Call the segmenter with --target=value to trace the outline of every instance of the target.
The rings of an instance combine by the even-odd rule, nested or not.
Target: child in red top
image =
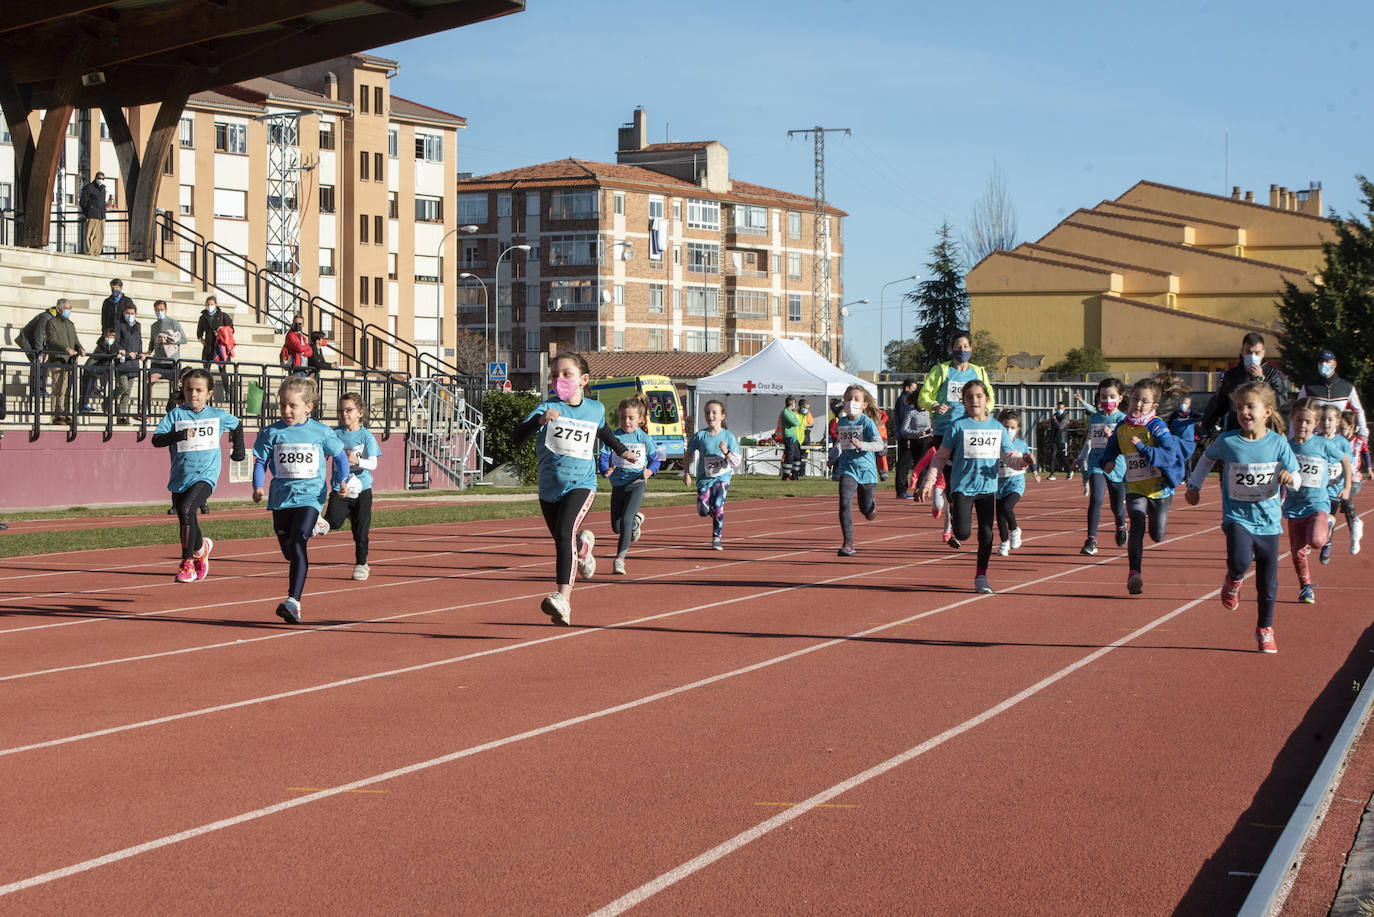
[[[931,504],[931,512],[933,517],[938,520],[945,518],[940,540],[957,548],[959,544],[953,537],[950,518],[944,513],[946,502],[946,480],[943,468],[936,475]],[[932,448],[926,451],[914,468],[909,482],[908,491],[915,493],[918,489],[918,482],[938,450]]]

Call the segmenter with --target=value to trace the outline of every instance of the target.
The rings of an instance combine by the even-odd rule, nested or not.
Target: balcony
[[[547,213],[547,218],[552,221],[595,220],[599,219],[599,209],[594,209],[560,208],[550,208]]]
[[[489,262],[485,259],[463,259],[459,266],[461,270],[470,272],[474,270],[482,269],[486,269]]]
[[[761,270],[754,268],[740,266],[740,268],[732,264],[728,264],[725,271],[726,277],[755,278],[767,278],[770,274],[765,270]]]

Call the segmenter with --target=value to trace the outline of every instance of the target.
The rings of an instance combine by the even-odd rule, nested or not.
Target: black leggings
[[[1005,496],[997,499],[996,506],[997,523],[999,540],[1004,542],[1008,540],[1010,532],[1019,528],[1015,515],[1015,507],[1023,494],[1012,491]]]
[[[345,520],[349,521],[355,544],[355,564],[364,565],[368,563],[368,554],[372,499],[372,490],[369,488],[361,491],[357,498],[348,498],[336,492],[331,492],[325,511],[324,516],[331,529],[338,529]]]
[[[1258,599],[1257,627],[1272,627],[1276,602],[1279,543],[1279,535],[1258,535],[1236,522],[1228,521],[1222,525],[1226,537],[1228,577],[1233,581],[1241,581],[1253,562],[1255,569],[1255,582]]]
[[[645,482],[642,477],[623,485],[617,485],[612,487],[610,512],[612,531],[619,535],[617,550],[617,556],[625,556],[629,549],[633,532],[634,517],[638,512],[643,500],[645,491]]]
[[[852,545],[852,503],[857,493],[859,509],[866,519],[872,520],[876,514],[875,491],[877,485],[872,483],[860,483],[848,475],[841,475],[839,479],[839,517],[844,545]]]
[[[306,576],[308,571],[307,542],[319,517],[319,512],[313,505],[273,510],[273,525],[283,556],[289,563],[289,596],[299,601],[302,597]]]
[[[198,522],[197,509],[207,500],[213,489],[209,482],[197,481],[184,491],[172,495],[172,503],[179,520],[182,560],[188,559],[201,550],[203,539]]]
[[[1167,528],[1167,518],[1171,505],[1172,495],[1159,498],[1151,498],[1140,494],[1128,493],[1125,498],[1129,522],[1128,545],[1128,567],[1131,572],[1140,572],[1143,556],[1145,534],[1147,530],[1152,541],[1158,544],[1165,537]]]
[[[559,586],[570,585],[574,582],[575,568],[575,554],[574,537],[584,517],[591,507],[595,494],[593,490],[586,488],[579,488],[567,492],[560,500],[552,502],[540,500],[540,506],[547,526],[556,543],[556,581]]]
[[[1124,510],[1125,486],[1123,482],[1109,480],[1104,473],[1092,473],[1088,475],[1090,489],[1087,516],[1087,536],[1095,539],[1098,531],[1104,490],[1110,499],[1110,505],[1118,529],[1126,524]]]
[[[996,497],[994,493],[975,495],[952,493],[950,501],[952,535],[961,541],[967,540],[972,533],[972,512],[976,509],[978,528],[977,570],[980,575],[985,573],[990,559],[992,548]]]

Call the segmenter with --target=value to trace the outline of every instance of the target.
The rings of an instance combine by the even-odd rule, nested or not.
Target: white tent
[[[828,405],[830,398],[839,398],[850,385],[859,384],[877,398],[877,386],[839,369],[803,342],[787,339],[775,339],[757,354],[731,369],[697,380],[695,412],[697,429],[703,426],[702,407],[707,400],[716,399],[724,403],[729,429],[739,437],[772,435],[787,394],[808,400],[818,428],[813,435],[813,441],[820,441],[829,421]]]

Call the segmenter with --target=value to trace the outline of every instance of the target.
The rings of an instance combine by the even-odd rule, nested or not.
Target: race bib
[[[626,456],[612,456],[615,467],[630,471],[643,471],[646,465],[646,446],[642,443],[626,444],[627,452]]]
[[[1025,469],[1015,469],[1011,468],[1004,462],[999,461],[998,468],[998,475],[999,479],[1011,478],[1025,475]]]
[[[1136,453],[1125,455],[1126,463],[1125,479],[1132,482],[1150,480],[1161,477],[1160,473],[1158,468],[1149,464],[1143,455]]]
[[[947,379],[947,401],[952,404],[956,404],[961,403],[962,392],[965,382],[952,379]]]
[[[980,430],[966,429],[964,433],[963,453],[966,459],[998,459],[1001,451],[1002,433],[998,430]]]
[[[1343,468],[1339,463],[1329,465],[1328,478],[1328,483],[1333,484],[1342,478]]]
[[[837,429],[837,438],[840,450],[857,450],[856,442],[860,440],[862,435],[862,428],[853,427],[851,428],[843,428]]]
[[[591,460],[599,425],[593,421],[587,421],[566,417],[560,417],[546,425],[545,446],[553,453],[574,458]]]
[[[1094,451],[1099,451],[1105,448],[1115,428],[1115,424],[1099,423],[1091,424],[1091,449]]]
[[[177,443],[177,452],[182,453],[213,450],[217,448],[220,431],[218,417],[212,417],[196,420],[179,420],[174,422],[174,429],[178,431],[186,430],[186,438]]]
[[[1329,468],[1328,463],[1325,458],[1299,455],[1297,458],[1302,489],[1313,488],[1319,488],[1339,478],[1340,466]]]
[[[1229,497],[1233,500],[1247,502],[1259,502],[1273,497],[1278,493],[1277,462],[1263,463],[1237,463],[1227,466],[1227,481]]]
[[[319,447],[312,443],[297,444],[277,443],[274,447],[274,455],[273,459],[274,473],[277,478],[289,480],[304,480],[321,476],[321,453]]]
[[[713,478],[721,476],[728,469],[728,462],[726,457],[717,455],[703,455],[704,477]]]

